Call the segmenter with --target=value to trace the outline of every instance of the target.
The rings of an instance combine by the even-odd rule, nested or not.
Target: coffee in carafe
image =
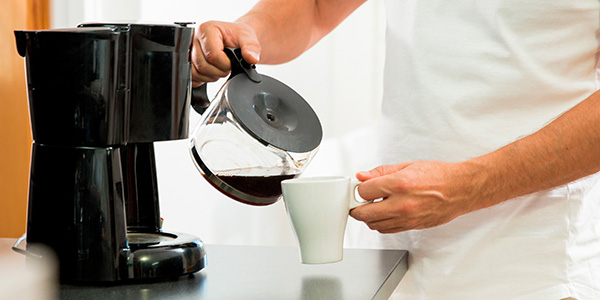
[[[316,153],[322,138],[322,129],[319,119],[308,103],[296,92],[284,84],[273,78],[256,72],[255,67],[243,60],[240,49],[224,49],[232,63],[232,72],[230,77],[217,94],[213,101],[208,100],[206,94],[206,84],[195,89],[192,106],[203,115],[192,136],[190,147],[191,154],[199,170],[211,184],[226,195],[243,203],[255,205],[267,205],[277,202],[281,196],[281,181],[299,176]]]
[[[252,205],[266,205],[274,203],[278,200],[282,193],[281,184],[283,180],[295,178],[297,175],[292,174],[290,175],[256,176],[244,176],[226,175],[216,176],[220,182],[236,190],[236,193],[230,193],[226,190],[222,189],[219,185],[214,184],[215,180],[209,180],[215,187],[228,196],[240,202]],[[250,202],[242,198],[235,197],[238,194],[244,194],[253,196],[253,202]]]

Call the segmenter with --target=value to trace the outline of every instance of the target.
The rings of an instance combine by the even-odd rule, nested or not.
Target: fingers
[[[223,50],[227,47],[241,48],[242,52],[242,57],[248,62],[252,64],[258,63],[261,49],[256,36],[252,28],[242,23],[231,23],[212,21],[201,24],[195,34],[191,56],[192,62],[192,81],[194,88],[205,82],[212,82],[216,81],[220,78],[225,77],[230,73],[231,67],[230,60]]]
[[[359,184],[357,189],[360,197],[366,200],[374,200],[387,197],[391,195],[392,191],[389,189],[388,178],[384,177],[378,177],[363,182]]]
[[[395,176],[394,175],[411,164],[410,162],[391,165],[387,165],[379,166],[369,171],[358,172],[355,177],[362,182],[358,187],[359,196],[366,200],[373,200],[386,197],[395,192],[399,192],[402,188],[401,181],[401,177]]]
[[[394,233],[411,229],[404,226],[406,225],[397,215],[391,214],[386,202],[387,201],[381,201],[361,206],[354,209],[349,214],[356,220],[364,222],[371,230],[375,230],[381,233]]]
[[[386,220],[391,218],[391,216],[385,213],[386,209],[386,203],[385,199],[384,201],[375,202],[363,205],[355,208],[350,211],[350,215],[357,220],[365,222],[376,222]]]
[[[419,211],[415,205],[405,199],[401,199],[397,194],[381,201],[360,206],[350,211],[350,215],[356,220],[364,222],[371,230],[375,230],[381,233],[392,233],[414,229],[419,229],[427,227],[424,219],[422,219],[423,214]]]
[[[457,192],[455,179],[453,165],[435,161],[422,161],[386,166],[381,166],[370,171],[357,174],[358,179],[367,179],[358,186],[358,191],[361,197],[367,200],[381,198],[383,200],[357,207],[349,213],[352,217],[367,224],[369,228],[384,233],[388,233],[416,229],[430,228],[444,224],[462,215],[471,211],[470,195],[465,196],[461,191]]]
[[[192,83],[193,87],[199,86],[205,82],[213,82],[218,80],[219,78],[227,76],[229,74],[229,70],[223,71],[213,64],[209,63],[203,51],[201,51],[201,47],[199,41],[195,39],[191,54],[192,56]],[[229,61],[224,52],[223,54],[228,63]]]
[[[390,165],[380,166],[369,171],[356,174],[357,179],[363,181],[358,187],[358,191],[361,197],[366,200],[383,199],[383,200],[358,207],[352,210],[349,214],[355,219],[366,223],[369,228],[384,233],[391,233],[406,230],[402,221],[402,217],[398,215],[398,210],[402,208],[397,205],[401,204],[396,200],[403,198],[403,189],[401,181],[396,174],[410,164],[406,163],[404,164]]]
[[[372,179],[378,177],[395,173],[399,171],[412,163],[407,162],[393,165],[385,165],[379,166],[369,171],[360,172],[356,174],[356,178],[360,181],[364,181]]]
[[[230,35],[234,33],[227,29],[230,25],[226,23],[218,22],[207,22],[200,25],[196,34],[196,42],[195,46],[201,46],[196,50],[201,50],[203,60],[211,66],[210,70],[215,70],[221,74],[224,73],[228,73],[231,68],[230,62],[227,56],[223,51],[226,46],[230,47],[234,47],[237,45],[226,45],[226,39],[230,40],[232,38],[225,35],[229,34]]]

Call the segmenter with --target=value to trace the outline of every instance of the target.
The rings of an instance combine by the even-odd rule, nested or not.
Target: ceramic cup
[[[327,177],[315,177],[291,179],[282,181],[283,200],[299,245],[301,262],[305,264],[318,264],[338,262],[343,259],[343,243],[345,230],[350,210],[358,206],[372,202],[357,200],[356,188],[361,182],[352,180],[348,177],[340,176],[331,176]]]

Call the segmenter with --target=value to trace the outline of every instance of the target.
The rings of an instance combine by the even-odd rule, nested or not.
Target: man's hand
[[[482,180],[478,177],[477,166],[467,163],[447,163],[436,161],[419,161],[378,167],[368,172],[361,172],[356,175],[357,179],[364,182],[359,185],[358,190],[362,198],[369,200],[383,198],[383,200],[355,208],[351,212],[352,217],[367,224],[370,229],[385,233],[392,233],[414,229],[423,229],[444,224],[462,215],[482,207],[477,201]]]
[[[200,25],[196,30],[191,55],[193,68],[192,69],[192,80],[194,88],[206,82],[213,82],[228,75],[231,69],[231,65],[229,59],[223,50],[226,47],[241,48],[243,57],[249,64],[255,64],[259,62],[259,56],[261,51],[261,47],[257,39],[255,31],[249,26],[243,23],[233,23],[213,21],[209,21]]]

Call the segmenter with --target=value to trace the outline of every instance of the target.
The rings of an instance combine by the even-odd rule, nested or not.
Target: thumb
[[[239,31],[236,36],[232,37],[233,41],[231,46],[238,47],[241,49],[242,55],[245,61],[251,64],[256,64],[260,61],[261,46],[258,40],[256,33],[252,27],[244,23],[238,22],[233,24],[239,25]]]
[[[259,63],[260,59],[260,46],[256,43],[249,43],[245,44],[242,44],[241,50],[242,52],[242,56],[247,63],[251,64],[255,64]]]

